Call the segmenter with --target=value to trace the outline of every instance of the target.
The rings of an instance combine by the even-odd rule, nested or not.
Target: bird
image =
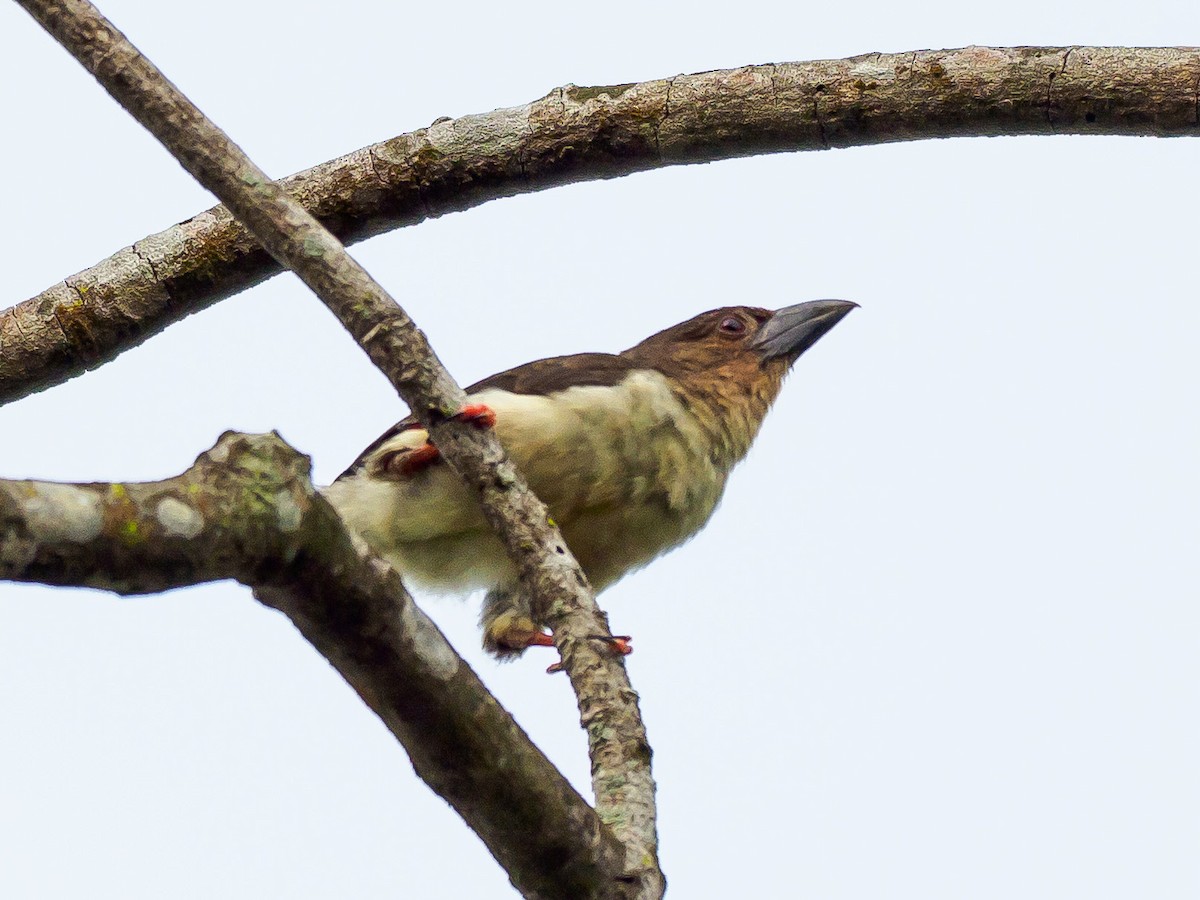
[[[794,362],[859,304],[823,298],[772,310],[744,305],[713,309],[661,331],[620,353],[585,353],[541,359],[498,373],[466,388],[467,402],[455,418],[494,431],[538,498],[542,499],[596,593],[693,537],[709,520],[722,498],[730,472],[744,458]],[[483,517],[476,497],[444,462],[423,426],[411,415],[382,434],[322,493],[346,523],[411,584],[444,594],[487,590],[480,618],[484,648],[499,659],[513,658],[532,645],[553,646],[553,639],[536,617],[502,544]],[[615,653],[631,652],[628,635],[610,641]]]

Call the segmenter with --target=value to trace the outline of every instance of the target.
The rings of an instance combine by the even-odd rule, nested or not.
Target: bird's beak
[[[840,300],[815,300],[779,309],[772,316],[761,328],[752,345],[761,354],[764,361],[785,356],[792,363],[858,305],[852,301]]]

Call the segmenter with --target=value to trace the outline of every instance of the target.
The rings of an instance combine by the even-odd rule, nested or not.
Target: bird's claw
[[[489,429],[494,427],[496,423],[496,414],[487,404],[466,404],[451,418],[461,423],[470,424],[480,429]]]
[[[440,452],[432,440],[428,440],[425,444],[397,454],[395,463],[391,467],[403,477],[410,477],[430,467],[440,459]],[[450,419],[465,424],[470,424],[480,429],[492,429],[496,422],[496,414],[487,404],[466,404]]]
[[[425,444],[414,448],[402,454],[397,454],[397,459],[394,468],[401,476],[410,477],[426,469],[435,463],[440,457],[440,453],[435,445],[431,441]]]
[[[537,646],[554,647],[553,636],[545,631],[529,617],[515,610],[507,610],[497,616],[486,624],[484,639],[484,648],[501,657],[516,655],[530,647]]]
[[[612,654],[616,656],[626,656],[634,651],[631,644],[632,636],[628,635],[602,635],[597,634],[587,636],[592,640],[596,640],[605,643]],[[547,668],[547,674],[553,674],[564,670],[564,663],[560,661],[553,664]]]
[[[628,635],[589,635],[591,639],[600,641],[606,643],[614,655],[619,655],[623,656],[628,655],[634,651],[631,645],[632,636]]]

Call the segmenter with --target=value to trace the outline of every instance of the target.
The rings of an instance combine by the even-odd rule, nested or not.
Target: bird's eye
[[[731,316],[722,319],[719,325],[719,330],[723,333],[733,335],[740,334],[745,331],[745,325],[742,320],[736,317]]]

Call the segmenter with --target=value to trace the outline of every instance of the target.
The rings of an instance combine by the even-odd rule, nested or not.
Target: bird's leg
[[[604,635],[590,635],[591,639],[601,641],[607,644],[613,655],[628,655],[634,651],[631,644],[632,639],[632,635],[616,635],[612,636]]]
[[[485,429],[494,427],[496,422],[496,414],[487,404],[466,404],[451,418],[457,421],[474,425],[476,428]]]
[[[519,654],[531,646],[555,647],[553,636],[535,622],[528,599],[516,589],[495,589],[487,593],[481,615],[481,625],[484,631],[483,641],[485,649],[501,658]],[[632,652],[632,637],[628,635],[609,636],[605,635],[589,635],[590,639],[604,642],[614,655],[627,655]]]
[[[388,467],[403,477],[410,477],[428,468],[440,459],[440,452],[430,439],[424,444],[398,453]],[[493,428],[497,419],[493,410],[485,404],[466,404],[450,418],[456,421],[472,425],[479,429]]]
[[[631,643],[633,637],[629,635],[608,636],[604,635],[589,635],[590,639],[604,642],[614,656],[624,656],[634,652]],[[564,663],[560,661],[549,666],[546,671],[551,674],[564,670]]]
[[[554,646],[553,637],[534,621],[528,600],[518,590],[494,589],[487,594],[481,614],[481,624],[483,628],[483,645],[488,652],[501,659],[513,658],[531,646]]]
[[[391,466],[398,474],[404,477],[410,477],[434,464],[440,457],[440,453],[435,445],[428,440],[425,444],[397,454],[394,462]]]

